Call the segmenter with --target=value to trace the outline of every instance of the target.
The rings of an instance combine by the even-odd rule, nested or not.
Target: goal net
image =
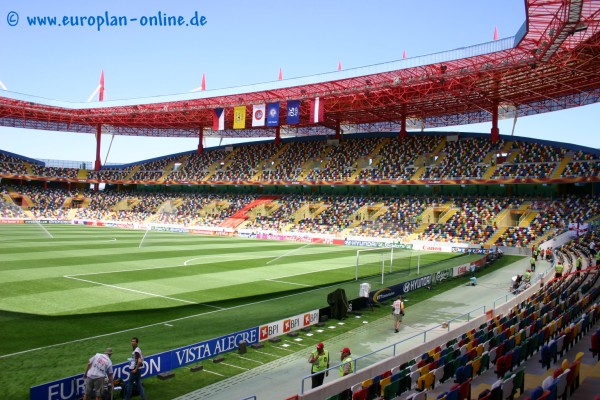
[[[392,272],[393,268],[394,254],[394,248],[372,248],[370,249],[359,249],[356,253],[356,264],[355,281],[360,278],[375,276],[381,274],[382,284],[383,282],[386,271]]]
[[[145,219],[146,228],[145,232],[140,242],[138,247],[141,248],[150,244],[154,239],[164,238],[163,232],[177,232],[181,231],[180,225],[186,222],[179,219],[178,206],[171,198],[163,202],[158,208],[155,213]]]
[[[0,191],[0,218],[9,220],[14,219],[24,220],[31,229],[25,227],[19,231],[36,235],[41,233],[44,237],[53,238],[53,235],[42,225],[37,221],[32,213],[27,213],[18,205],[11,201],[6,200]],[[13,229],[10,229],[12,224],[7,224],[6,229],[2,229],[0,232],[0,236],[5,236],[9,239],[15,240],[15,233]]]
[[[355,280],[366,277],[381,276],[381,283],[384,283],[385,276],[394,275],[407,275],[411,272],[412,254],[412,249],[392,248],[371,248],[367,249],[359,249],[356,253],[356,263]]]

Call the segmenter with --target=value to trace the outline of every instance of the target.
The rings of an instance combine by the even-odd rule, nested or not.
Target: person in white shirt
[[[101,400],[102,392],[105,379],[107,376],[109,386],[112,385],[113,379],[113,373],[112,362],[110,358],[112,354],[112,349],[108,347],[103,354],[99,353],[89,359],[85,372],[84,372],[85,386],[84,400],[89,400],[94,390],[96,400]]]
[[[132,350],[133,349],[129,367],[130,372],[130,376],[125,389],[126,390],[124,398],[125,400],[129,400],[131,398],[133,391],[133,387],[136,386],[139,394],[142,400],[146,400],[145,392],[142,383],[141,375],[142,375],[141,369],[144,367],[144,360],[142,352],[138,345],[139,340],[137,337],[133,337],[131,341]]]
[[[392,313],[394,320],[394,326],[395,334],[399,332],[400,323],[402,322],[402,318],[404,315],[404,306],[403,299],[400,295],[393,303],[392,306],[393,310]]]

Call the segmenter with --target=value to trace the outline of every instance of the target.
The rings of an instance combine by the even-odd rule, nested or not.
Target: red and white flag
[[[99,101],[103,101],[104,99],[104,94],[105,90],[104,83],[104,70],[102,70],[101,73],[100,81],[99,96]]]
[[[311,123],[318,123],[323,121],[324,119],[324,105],[323,101],[321,101],[319,97],[316,97],[316,98],[312,100],[310,111],[310,119]]]
[[[213,111],[213,130],[224,130],[224,126],[225,112],[224,108],[215,108]]]
[[[265,126],[266,114],[265,115],[266,108],[266,104],[261,104],[257,105],[253,105],[252,122],[252,127],[258,127]]]

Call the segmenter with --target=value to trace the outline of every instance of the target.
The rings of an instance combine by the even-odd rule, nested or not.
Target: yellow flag
[[[238,106],[234,108],[234,123],[233,128],[236,129],[245,129],[246,110],[246,106]]]

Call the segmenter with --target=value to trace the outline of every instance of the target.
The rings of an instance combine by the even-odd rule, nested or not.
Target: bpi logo
[[[268,338],[277,334],[278,334],[279,330],[277,325],[266,325],[260,328],[260,333],[259,338],[260,340],[264,340]]]
[[[304,325],[302,326],[309,326],[314,323],[318,322],[318,312],[313,312],[315,313],[309,313],[304,315],[303,319],[304,321]]]
[[[263,111],[261,110],[256,110],[254,114],[254,118],[257,120],[261,120],[263,117]]]

